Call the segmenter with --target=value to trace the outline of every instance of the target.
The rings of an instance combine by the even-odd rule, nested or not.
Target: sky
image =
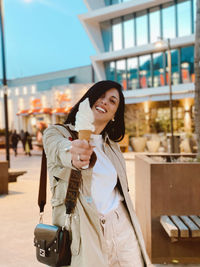
[[[5,37],[6,63],[7,79],[11,79],[47,73],[91,64],[90,56],[95,54],[95,51],[84,28],[78,18],[77,14],[82,14],[88,12],[83,0],[2,0],[4,4],[4,27]]]

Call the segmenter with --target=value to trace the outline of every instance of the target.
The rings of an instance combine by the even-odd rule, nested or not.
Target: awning
[[[30,109],[22,110],[17,113],[17,115],[26,116],[31,115],[46,114],[50,114],[52,113],[52,109],[50,108],[39,108],[35,109]]]
[[[50,108],[42,108],[41,111],[41,113],[46,114],[51,114],[52,113],[52,109]]]
[[[30,109],[29,112],[30,115],[34,115],[41,114],[41,108],[36,108],[34,109]]]
[[[28,109],[23,110],[19,111],[16,115],[26,116],[30,115],[29,111],[31,110]]]
[[[64,115],[68,114],[71,108],[67,108],[69,107],[65,108],[56,108],[52,110],[52,114],[59,115]]]

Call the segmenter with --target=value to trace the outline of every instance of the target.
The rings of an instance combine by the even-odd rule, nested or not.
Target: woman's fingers
[[[77,140],[79,139],[72,141],[71,148],[70,150],[72,159],[72,164],[77,168],[81,168],[87,165],[89,165],[91,155],[93,151],[93,147],[91,146],[90,145],[87,141],[83,140]]]
[[[93,152],[93,148],[91,147],[87,141],[83,140],[74,140],[73,142],[72,140],[70,152],[73,154],[78,154],[91,156],[92,152]]]

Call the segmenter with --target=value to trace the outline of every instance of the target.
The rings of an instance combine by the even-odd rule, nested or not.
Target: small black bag
[[[40,182],[38,200],[38,204],[40,208],[40,223],[36,225],[34,232],[34,245],[36,248],[36,256],[38,261],[49,266],[53,266],[56,267],[66,265],[70,265],[71,261],[71,231],[66,230],[65,226],[62,227],[58,226],[45,224],[41,223],[44,210],[44,207],[46,203],[47,166],[46,161],[46,156],[44,150],[43,151],[41,167]],[[81,181],[81,171],[72,169],[71,170],[68,187],[65,200],[66,212],[66,217],[69,216],[69,219],[74,210],[79,192],[79,189]],[[73,132],[67,127],[68,131],[70,132],[73,139],[77,138],[74,132]]]
[[[38,224],[35,229],[34,234],[34,244],[36,247],[36,256],[38,261],[49,266],[55,266],[70,265],[71,259],[71,254],[70,247],[71,241],[70,232],[66,230],[62,229],[62,227],[44,224]]]

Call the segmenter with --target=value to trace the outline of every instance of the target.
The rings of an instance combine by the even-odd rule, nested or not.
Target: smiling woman
[[[126,173],[125,162],[117,142],[123,139],[125,130],[124,123],[124,99],[121,84],[111,81],[100,81],[92,86],[72,109],[65,123],[76,136],[78,134],[75,130],[77,126],[76,115],[80,111],[83,104],[87,102],[88,106],[81,112],[94,115],[92,119],[95,129],[89,141],[80,139],[72,140],[70,133],[66,128],[56,125],[51,126],[44,131],[43,142],[48,162],[50,181],[52,191],[53,219],[53,224],[63,226],[65,219],[65,208],[64,201],[71,171],[73,169],[80,171],[82,176],[76,208],[72,215],[71,222],[72,239],[71,250],[72,254],[71,263],[71,267],[79,266],[84,267],[135,267],[150,266],[139,224],[136,217],[129,194]]]

